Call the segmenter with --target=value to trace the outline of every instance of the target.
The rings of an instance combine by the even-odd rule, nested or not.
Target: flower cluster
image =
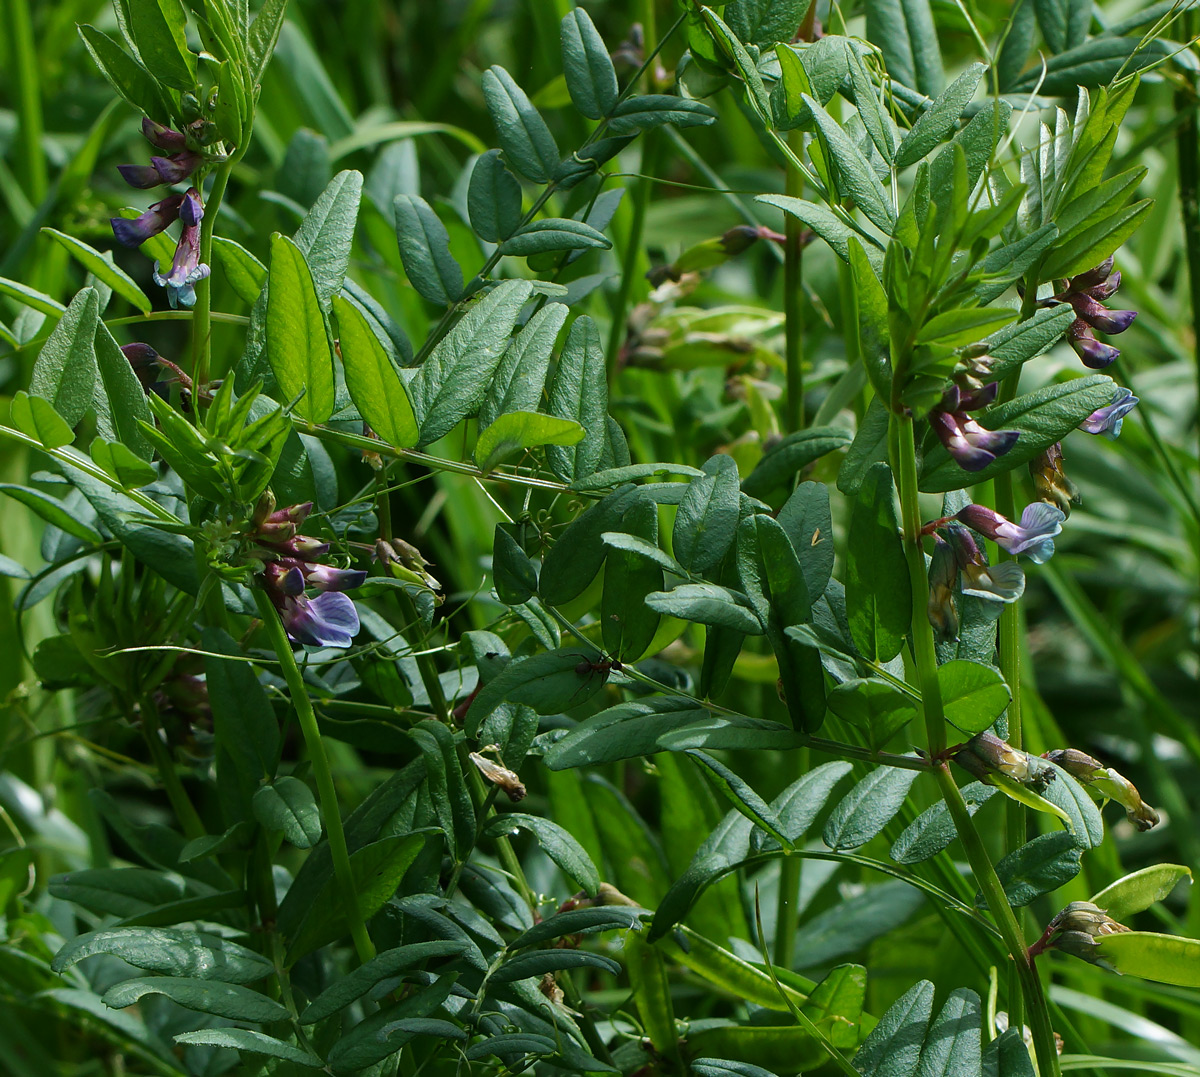
[[[1113,768],[1107,768],[1098,760],[1077,749],[1060,749],[1045,753],[1045,757],[1063,769],[1102,798],[1114,800],[1124,808],[1128,818],[1139,831],[1150,830],[1160,822],[1159,812],[1144,801],[1133,783]]]
[[[964,470],[974,472],[982,470],[1013,447],[1019,436],[1019,431],[988,430],[968,413],[986,408],[995,400],[998,390],[998,382],[982,383],[979,375],[987,370],[987,356],[968,369],[966,384],[953,383],[945,392],[939,404],[930,414],[929,418],[937,435],[949,453]]]
[[[1109,969],[1116,970],[1097,953],[1100,939],[1107,935],[1128,932],[1129,928],[1112,919],[1103,908],[1086,901],[1073,901],[1052,919],[1040,939],[1029,948],[1030,958],[1049,949],[1056,949]]]
[[[366,577],[366,571],[338,568],[319,562],[329,551],[329,544],[297,532],[312,509],[312,502],[276,509],[273,495],[268,492],[260,500],[251,524],[252,530],[248,536],[254,546],[253,555],[264,564],[259,579],[279,614],[290,637],[298,643],[329,647],[348,647],[359,630],[359,617],[353,602],[344,592],[360,586]],[[310,599],[305,589],[313,589],[318,593]]]
[[[1097,340],[1093,334],[1094,329],[1108,335],[1121,334],[1132,324],[1137,312],[1126,310],[1111,310],[1103,304],[1120,288],[1121,274],[1113,269],[1114,259],[1110,256],[1107,260],[1094,268],[1067,280],[1062,290],[1039,302],[1039,306],[1048,307],[1069,303],[1077,316],[1067,330],[1066,338],[1085,365],[1094,369],[1101,369],[1111,364],[1120,354],[1119,349]]]
[[[1023,595],[1025,586],[1024,572],[1015,561],[1006,561],[994,566],[989,565],[985,554],[967,527],[951,519],[942,525],[945,538],[940,534],[934,533],[935,546],[929,569],[929,590],[928,617],[939,638],[944,641],[958,638],[959,619],[954,597],[956,584],[961,577],[961,590],[963,594],[998,603],[1013,603]]]
[[[210,267],[200,261],[200,224],[205,212],[199,190],[193,186],[184,193],[174,193],[155,203],[135,219],[112,218],[110,222],[117,240],[127,247],[138,247],[151,237],[160,233],[177,220],[181,222],[182,229],[170,271],[165,275],[155,266],[154,279],[159,285],[165,287],[172,307],[192,307],[195,303],[195,283],[209,276]],[[142,125],[143,134],[157,148],[174,151],[165,157],[153,156],[150,165],[122,165],[118,169],[127,182],[139,189],[184,182],[205,160],[205,154],[187,148],[187,136],[146,118]]]

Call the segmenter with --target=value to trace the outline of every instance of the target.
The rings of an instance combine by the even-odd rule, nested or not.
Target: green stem
[[[195,393],[195,412],[198,416],[201,403],[201,389],[209,383],[211,364],[211,311],[212,283],[210,275],[197,283],[193,323],[193,374]],[[216,220],[235,160],[230,158],[217,167],[201,224],[200,241],[200,263],[211,266],[213,238]]]
[[[780,864],[775,931],[774,962],[788,971],[792,970],[795,958],[795,945],[799,922],[799,895],[801,879],[802,859],[798,857],[785,857]],[[790,780],[798,778],[808,771],[808,750],[800,749],[793,755]]]
[[[921,526],[912,417],[892,413],[889,435],[893,464],[900,491],[903,537],[912,593],[911,643],[922,699],[929,750],[934,759],[945,749],[945,728],[932,629],[927,618],[928,584],[920,534]],[[1022,931],[958,787],[943,760],[934,768],[938,783],[973,872],[1013,960],[1031,1029],[1041,1077],[1059,1077],[1058,1056],[1041,983],[1028,955]]]
[[[28,0],[9,0],[9,53],[16,69],[20,142],[23,149],[16,155],[17,163],[24,175],[29,201],[36,206],[45,198],[48,186],[45,154],[42,149],[43,117],[37,64],[39,55],[33,35],[32,22]]]
[[[1193,335],[1193,348],[1198,392],[1200,389],[1200,138],[1197,120],[1197,83],[1193,75],[1186,88],[1178,91],[1175,100],[1177,112],[1185,117],[1177,133],[1179,193],[1186,252]]]
[[[440,675],[432,655],[422,652],[424,648],[414,647],[415,657],[420,678],[429,698],[432,707],[439,720],[448,727],[452,725],[450,709],[441,686]],[[405,623],[415,626],[420,625],[420,614],[408,590],[404,586],[396,589],[398,600]]]
[[[786,214],[785,231],[784,294],[786,390],[785,413],[785,428],[789,433],[802,429],[805,423],[804,397],[805,393],[803,365],[804,300],[802,280],[802,241],[803,223],[792,214]],[[785,179],[786,194],[798,198],[803,196],[804,176],[790,161],[786,166]],[[803,145],[799,130],[788,134],[788,142],[798,154]]]
[[[345,915],[360,963],[365,963],[375,956],[375,949],[368,934],[357,897],[336,791],[328,759],[310,699],[283,624],[265,592],[255,588],[254,593],[259,613],[277,656],[299,721],[316,783],[330,848],[332,863]]]
[[[158,712],[150,699],[142,698],[139,708],[144,736],[151,755],[154,761],[167,796],[186,837],[190,840],[203,836],[206,830],[179,777],[174,761],[162,735],[163,729]]]
[[[659,132],[651,131],[644,136],[640,171],[642,175],[634,191],[632,213],[622,258],[622,270],[617,296],[614,303],[606,359],[606,367],[610,383],[617,373],[617,359],[624,339],[626,321],[634,284],[637,279],[637,262],[642,253],[642,240],[646,215],[659,159],[661,142]]]

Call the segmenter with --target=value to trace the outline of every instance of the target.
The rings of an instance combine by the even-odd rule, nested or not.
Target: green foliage
[[[264,0],[115,0],[112,12],[11,0],[0,177],[0,375],[6,399],[0,673],[0,1036],[16,1073],[601,1073],[773,1077],[803,1072],[915,1077],[1193,1071],[1198,919],[1177,885],[1195,871],[1194,588],[1197,549],[1190,308],[1200,265],[1193,12],[1158,3],[1118,21],[1109,6],[1065,0],[957,6],[917,0],[685,2],[676,23],[634,5],[401,6]],[[115,164],[156,195],[117,195]]]

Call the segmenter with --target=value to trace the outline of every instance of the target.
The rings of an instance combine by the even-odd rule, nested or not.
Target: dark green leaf
[[[426,789],[451,856],[466,856],[474,843],[477,831],[476,815],[473,802],[467,786],[453,732],[441,722],[422,722],[408,732],[419,749],[425,765]]]
[[[799,560],[810,602],[822,597],[831,576],[834,562],[834,548],[828,488],[823,483],[805,482],[798,485],[778,514],[776,518],[790,540]]]
[[[852,769],[850,763],[838,761],[819,765],[790,785],[772,801],[770,807],[775,814],[784,833],[793,843],[799,842],[818,815],[822,812],[834,789]]]
[[[660,623],[660,617],[645,604],[645,596],[664,587],[663,568],[657,560],[607,540],[611,532],[602,536],[611,548],[608,553],[601,603],[601,627],[604,646],[609,653],[624,662],[637,661],[650,648]],[[654,504],[646,500],[638,500],[626,511],[621,523],[627,534],[612,537],[632,540],[657,553],[658,511]]]
[[[834,427],[816,427],[788,435],[768,450],[742,484],[742,491],[753,497],[764,497],[783,485],[788,485],[799,470],[828,453],[849,444],[851,437],[848,431]]]
[[[249,29],[247,44],[247,50],[253,78],[256,82],[261,80],[263,73],[273,54],[282,26],[288,0],[265,0]]]
[[[157,82],[139,61],[130,55],[108,35],[90,25],[80,25],[77,30],[93,60],[119,95],[136,110],[151,115],[168,115],[163,95]]]
[[[98,294],[94,288],[84,288],[73,299],[39,353],[30,378],[29,394],[47,400],[70,427],[77,425],[92,405],[97,375],[94,343],[99,314]]]
[[[984,64],[976,62],[972,64],[932,102],[928,110],[922,112],[909,132],[904,136],[896,153],[896,166],[902,168],[921,160],[952,131],[974,94],[987,68]]]
[[[1019,1031],[1011,1027],[984,1047],[982,1058],[984,1077],[1037,1077],[1026,1046]]]
[[[1040,795],[1046,800],[1060,808],[1070,820],[1070,826],[1079,844],[1086,848],[1099,846],[1104,840],[1104,824],[1098,807],[1081,783],[1062,767],[1050,761],[1056,776],[1055,780],[1047,782],[1045,788],[1040,790]]]
[[[528,556],[504,524],[497,524],[494,535],[492,563],[493,582],[498,596],[504,604],[514,606],[527,602],[536,591],[538,586],[537,570]]]
[[[520,184],[504,164],[499,150],[490,150],[478,158],[472,171],[468,189],[467,204],[472,227],[481,238],[493,242],[505,241],[519,226],[522,219],[522,196]]]
[[[957,836],[955,825],[944,802],[939,801],[924,811],[904,830],[891,847],[890,857],[898,863],[905,864],[918,863],[931,858],[951,844]],[[969,813],[972,817],[997,791],[995,787],[974,782],[960,789]]]
[[[835,183],[839,197],[853,199],[859,209],[884,232],[890,234],[895,224],[895,212],[885,191],[871,164],[845,131],[814,98],[804,94],[804,102],[812,110],[827,156],[836,169]]]
[[[1030,319],[1002,328],[988,338],[988,354],[993,357],[992,375],[1002,378],[1026,361],[1044,353],[1059,340],[1076,317],[1074,310],[1068,303],[1055,307],[1038,310]]]
[[[570,833],[553,821],[524,813],[506,812],[497,816],[489,822],[483,836],[494,838],[501,835],[514,833],[518,828],[527,831],[533,835],[544,853],[576,884],[594,898],[600,884],[600,875],[584,849]]]
[[[171,928],[122,927],[100,930],[77,936],[65,944],[56,954],[52,966],[56,972],[62,972],[85,958],[98,954],[110,954],[138,968],[177,977],[189,977],[201,980],[215,980],[230,984],[247,984],[273,975],[274,967],[268,959],[248,948],[213,934]]]
[[[1101,220],[1063,243],[1045,262],[1042,273],[1047,279],[1074,276],[1098,264],[1112,254],[1133,234],[1153,207],[1153,200],[1147,199],[1135,203]]]
[[[601,969],[616,976],[622,967],[616,962],[601,955],[578,950],[552,949],[527,952],[509,959],[502,964],[491,977],[491,982],[506,982],[533,977],[540,978],[548,973],[570,968]]]
[[[656,612],[703,624],[730,629],[750,635],[762,635],[764,628],[757,615],[746,603],[746,598],[714,583],[682,584],[668,592],[654,592],[646,597],[646,603]]]
[[[866,657],[883,662],[889,661],[899,653],[911,619],[911,598],[905,557],[896,519],[894,489],[890,469],[885,463],[871,465],[865,476],[854,503],[849,534],[846,592],[852,638],[859,651]]]
[[[848,240],[858,234],[825,206],[786,195],[765,194],[756,196],[755,201],[774,206],[797,218],[824,240],[845,262],[850,260]]]
[[[508,945],[507,950],[511,952],[551,940],[577,934],[590,934],[602,931],[618,929],[623,930],[638,926],[647,911],[636,906],[618,905],[574,909],[553,915],[521,934]]]
[[[1081,867],[1080,859],[1083,847],[1075,835],[1068,831],[1062,830],[1040,835],[1006,855],[996,865],[996,871],[1011,905],[1018,907],[1027,905],[1040,895],[1054,890],[1076,877]],[[977,902],[983,904],[982,898],[977,897]]]
[[[704,475],[691,481],[676,514],[672,536],[672,545],[676,559],[687,570],[698,574],[706,572],[720,562],[732,545],[737,528],[740,511],[738,468],[733,458],[725,454],[716,454],[703,464]]]
[[[973,1077],[981,1071],[981,1027],[980,1000],[976,993],[968,989],[956,989],[951,994],[930,1027],[921,1055],[919,1071],[921,1077]]]
[[[531,285],[527,281],[505,280],[470,307],[466,314],[433,350],[408,386],[420,426],[420,444],[426,445],[441,438],[463,419],[477,410],[482,402],[488,385],[511,340],[511,333],[521,309],[532,293]]]
[[[590,119],[599,120],[611,112],[618,99],[617,75],[608,51],[587,12],[582,8],[576,8],[563,17],[561,27],[561,45],[565,80],[573,102],[579,112]]]
[[[585,651],[580,643],[557,650],[512,661],[480,691],[468,712],[465,725],[468,735],[474,736],[484,718],[502,701],[527,705],[540,714],[552,714],[584,704],[603,688],[608,676],[607,670],[590,668],[589,663],[600,660],[598,653]]]
[[[314,1024],[331,1016],[369,992],[377,984],[432,959],[454,957],[464,952],[465,943],[447,940],[434,940],[400,946],[384,952],[338,979],[310,1002],[300,1014],[301,1024]]]
[[[525,93],[502,67],[494,65],[484,73],[482,80],[483,93],[503,151],[514,168],[527,178],[538,183],[548,183],[558,166],[560,155],[552,134],[542,118]]]
[[[923,325],[916,336],[916,344],[936,344],[941,347],[953,348],[979,341],[998,328],[1016,319],[1016,312],[1008,308],[996,307],[971,307],[950,310],[937,315]]]
[[[733,0],[725,8],[725,18],[730,28],[742,42],[752,43],[761,46],[779,42],[791,42],[795,36],[808,5],[808,0]]]
[[[828,708],[844,721],[867,730],[871,747],[877,750],[882,749],[894,735],[917,716],[917,704],[891,684],[881,680],[856,678],[836,685],[827,697]]]
[[[279,1059],[308,1068],[319,1069],[325,1065],[320,1058],[308,1051],[257,1031],[238,1028],[206,1028],[178,1034],[173,1038],[176,1043],[187,1045],[226,1048]]]
[[[792,842],[782,830],[782,824],[771,807],[741,778],[711,756],[699,750],[688,750],[687,754],[705,767],[707,771],[706,775],[733,806],[738,811],[786,848],[792,848]]]
[[[1038,24],[1052,53],[1061,53],[1082,43],[1086,37],[1092,14],[1092,0],[1033,0]]]
[[[296,412],[313,423],[323,423],[333,413],[335,402],[335,384],[331,349],[324,315],[312,273],[302,250],[293,240],[277,234],[272,237],[266,322],[268,359],[284,399],[288,401],[300,397],[295,406]]]
[[[953,660],[938,667],[938,680],[946,718],[964,732],[972,735],[988,728],[1007,707],[1011,699],[1011,692],[998,671],[990,666],[966,660]]]
[[[48,523],[90,545],[100,545],[103,540],[100,534],[84,520],[72,514],[60,499],[35,489],[10,483],[0,483],[0,491],[22,504]]]
[[[650,755],[658,751],[658,741],[665,734],[708,716],[709,712],[692,700],[678,697],[657,697],[646,700],[622,703],[587,718],[550,746],[544,757],[547,766],[553,771],[586,765],[593,766],[641,755]]]
[[[716,118],[716,114],[712,108],[700,101],[670,95],[654,94],[640,94],[626,98],[615,107],[607,129],[616,135],[633,134],[669,123],[682,127],[705,125],[712,123]]]
[[[306,849],[313,847],[322,837],[322,825],[320,815],[312,792],[305,783],[294,777],[284,776],[260,788],[251,799],[255,816],[261,824],[269,829],[282,831],[287,840],[299,848]]]
[[[849,849],[861,846],[876,836],[899,811],[919,771],[885,766],[878,766],[854,786],[834,809],[824,829],[823,840],[831,849]]]
[[[500,244],[500,252],[505,255],[516,256],[527,256],[559,251],[595,249],[609,249],[612,245],[611,241],[595,228],[583,222],[565,218],[543,218],[529,223]]]
[[[866,0],[866,37],[882,49],[887,71],[892,78],[928,96],[937,95],[943,88],[944,76],[936,29],[929,0]]]
[[[555,341],[568,313],[567,307],[559,302],[545,306],[531,317],[509,346],[488,388],[486,397],[479,414],[480,428],[484,428],[505,411],[536,411],[540,405]]]
[[[581,316],[572,326],[549,387],[548,411],[550,415],[577,422],[585,431],[583,439],[568,447],[551,447],[547,452],[547,459],[555,473],[565,481],[574,481],[594,473],[600,466],[604,439],[603,432],[608,403],[605,357],[597,327],[590,317]]]
[[[188,1009],[234,1020],[261,1022],[288,1020],[288,1012],[284,1006],[262,994],[247,987],[188,977],[158,976],[126,980],[110,988],[103,996],[104,1004],[113,1008],[121,1009],[132,1005],[148,994],[159,994]]]
[[[359,1073],[397,1052],[416,1035],[428,1026],[410,1023],[415,1019],[428,1018],[442,1007],[454,985],[455,975],[447,975],[402,1001],[359,1022],[328,1051],[328,1062],[334,1073]]]
[[[865,1077],[914,1077],[932,1012],[934,985],[926,980],[916,984],[889,1008],[863,1044],[854,1059],[855,1068]]]
[[[543,601],[552,606],[562,605],[581,595],[598,573],[608,551],[601,537],[604,532],[615,530],[633,498],[641,496],[637,487],[626,484],[587,509],[564,530],[544,559],[540,579],[540,594]]]
[[[445,227],[434,211],[424,199],[416,195],[400,194],[394,200],[396,235],[406,275],[416,291],[429,302],[445,307],[459,299],[463,290],[463,273],[450,251],[449,237]]]
[[[1031,92],[1036,86],[1041,95],[1075,94],[1077,87],[1095,88],[1108,84],[1122,71],[1129,75],[1143,68],[1159,63],[1179,47],[1162,38],[1145,40],[1139,36],[1119,37],[1100,35],[1047,60],[1044,70],[1041,64],[1032,66],[1009,88],[1014,92]]]
[[[196,58],[187,46],[186,37],[187,18],[180,0],[127,0],[129,13],[129,30],[142,61],[158,80],[176,90],[191,91],[196,88]]]
[[[152,460],[153,449],[138,423],[151,421],[151,417],[145,393],[130,364],[105,325],[101,321],[96,328],[95,355],[97,369],[109,408],[109,423],[120,446],[144,461]]]

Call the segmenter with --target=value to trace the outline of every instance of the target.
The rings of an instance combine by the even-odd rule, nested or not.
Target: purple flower
[[[307,567],[304,573],[306,584],[322,592],[340,592],[359,587],[366,580],[367,573],[363,570],[341,569],[327,565],[319,564]]]
[[[951,523],[946,528],[948,543],[955,553],[956,565],[962,574],[961,590],[963,594],[994,602],[1012,603],[1018,600],[1024,592],[1025,580],[1023,571],[1015,561],[1006,561],[994,566],[989,565],[985,554],[967,528],[958,523]]]
[[[190,187],[185,193],[179,211],[179,218],[185,226],[194,226],[200,224],[204,216],[204,207],[198,190],[194,187]]]
[[[1066,336],[1068,342],[1086,366],[1092,369],[1103,369],[1112,363],[1120,354],[1119,349],[1096,340],[1089,325],[1078,317],[1068,328]]]
[[[186,149],[186,135],[146,117],[142,120],[141,128],[144,136],[156,148],[170,152],[176,152]]]
[[[1077,293],[1069,296],[1067,300],[1080,318],[1092,328],[1111,335],[1121,334],[1130,326],[1137,315],[1136,311],[1123,310],[1111,311],[1087,293]]]
[[[118,165],[118,170],[127,183],[138,189],[147,189],[157,186],[179,183],[188,178],[200,165],[204,160],[203,155],[189,150],[183,150],[165,157],[153,156],[149,166],[139,165]]]
[[[929,567],[929,594],[927,608],[927,615],[938,639],[942,641],[957,640],[959,632],[959,619],[954,600],[954,588],[958,572],[958,568],[954,550],[940,536],[934,535],[935,544]]]
[[[998,513],[981,505],[969,505],[954,517],[977,532],[994,541],[1002,548],[1014,555],[1023,553],[1036,563],[1045,563],[1054,553],[1054,537],[1061,533],[1062,523],[1066,518],[1062,510],[1045,502],[1038,501],[1027,506],[1022,514],[1020,524],[1014,524]]]
[[[152,205],[135,219],[111,218],[110,223],[117,240],[125,246],[136,248],[153,236],[162,232],[179,217],[181,207],[186,199],[184,195],[174,194]]]
[[[1019,431],[991,431],[983,427],[973,419],[962,413],[935,411],[930,414],[930,419],[938,436],[947,450],[960,466],[967,471],[979,471],[1010,450],[1019,437]]]
[[[1094,435],[1102,435],[1111,440],[1116,440],[1121,431],[1123,419],[1139,402],[1128,388],[1118,387],[1111,404],[1093,412],[1079,425],[1079,429]]]
[[[161,370],[161,358],[154,348],[140,341],[121,346],[121,351],[125,356],[143,388],[148,392],[158,380],[158,376]]]
[[[349,647],[361,626],[354,602],[345,594],[329,591],[310,599],[303,595],[285,600],[284,608],[280,612],[285,627],[292,639],[302,644],[323,647]]]
[[[166,287],[172,308],[184,307],[193,308],[196,299],[194,287],[195,283],[209,276],[211,267],[200,262],[200,228],[198,224],[185,224],[180,237],[170,272],[164,277],[156,265],[154,271],[155,283]],[[195,189],[191,190],[185,198],[185,205]]]

